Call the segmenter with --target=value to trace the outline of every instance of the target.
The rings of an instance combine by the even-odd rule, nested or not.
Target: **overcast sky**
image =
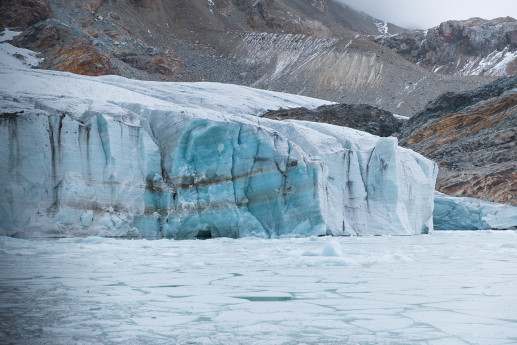
[[[339,0],[344,3],[358,10],[363,11],[376,18],[384,20],[406,28],[416,28],[425,29],[433,27],[446,20],[455,19],[459,20],[474,17],[479,17],[487,19],[492,19],[498,17],[510,16],[517,19],[517,0],[405,0]]]

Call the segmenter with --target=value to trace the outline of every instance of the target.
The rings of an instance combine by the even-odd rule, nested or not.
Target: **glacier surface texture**
[[[475,230],[498,229],[517,229],[517,207],[485,201],[473,198],[461,197],[453,197],[435,191],[434,226],[436,230]]]
[[[81,236],[88,235],[193,238],[258,236],[266,238],[286,236],[389,234],[418,234],[432,231],[433,196],[437,167],[435,163],[414,152],[398,147],[396,138],[381,138],[351,129],[318,123],[261,119],[260,115],[271,109],[303,106],[313,108],[328,102],[304,97],[216,83],[167,83],[135,81],[113,76],[88,77],[53,71],[31,69],[2,51],[1,62],[0,170],[0,234],[23,236]]]

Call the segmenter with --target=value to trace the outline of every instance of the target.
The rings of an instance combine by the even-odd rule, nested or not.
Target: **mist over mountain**
[[[382,20],[394,23],[408,29],[426,29],[434,27],[445,21],[452,20],[466,20],[475,17],[481,17],[487,19],[492,19],[509,16],[517,18],[517,3],[505,0],[483,1],[478,0],[472,1],[465,0],[449,1],[444,0],[426,1],[396,0],[379,1],[375,0],[338,0],[341,2],[359,11],[362,11]]]

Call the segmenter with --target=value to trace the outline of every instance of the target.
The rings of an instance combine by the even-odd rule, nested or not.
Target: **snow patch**
[[[0,43],[13,40],[14,38],[22,33],[21,31],[13,31],[7,28],[0,33]]]
[[[401,120],[406,121],[410,119],[410,117],[400,115],[396,114],[393,114],[393,116],[397,119]]]
[[[500,76],[507,76],[507,69],[509,65],[514,63],[517,59],[517,51],[510,51],[507,46],[503,51],[494,51],[485,57],[478,57],[470,58],[459,72],[460,75],[477,75]]]
[[[10,31],[7,29],[3,31],[4,36],[0,36],[0,66],[4,67],[17,68],[36,67],[43,59],[37,57],[37,53],[27,49],[16,47],[6,42],[11,40],[15,37],[20,34],[20,32]]]
[[[374,23],[380,33],[384,35],[388,35],[389,34],[388,23],[383,21],[379,21],[375,20]]]

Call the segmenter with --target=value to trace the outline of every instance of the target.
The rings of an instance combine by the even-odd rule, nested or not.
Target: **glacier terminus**
[[[80,236],[89,235],[185,238],[236,237],[254,236],[268,238],[287,236],[401,234],[418,234],[432,232],[434,190],[437,168],[435,163],[412,151],[398,147],[396,138],[381,138],[352,129],[325,124],[296,121],[277,121],[259,118],[266,110],[301,106],[312,108],[329,102],[305,97],[217,83],[166,83],[137,81],[113,76],[89,77],[60,72],[31,69],[3,51],[1,62],[1,78],[0,159],[5,163],[0,168],[0,226],[2,234],[24,236]]]

